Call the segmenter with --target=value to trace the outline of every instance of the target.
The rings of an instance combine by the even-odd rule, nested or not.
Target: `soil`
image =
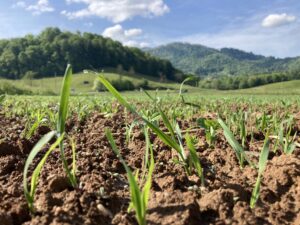
[[[23,118],[7,118],[0,114],[0,225],[21,224],[29,225],[62,224],[137,224],[133,212],[127,212],[130,201],[125,170],[113,152],[104,134],[104,128],[111,128],[121,153],[130,167],[134,170],[142,167],[145,144],[143,134],[138,128],[134,128],[132,141],[126,145],[125,126],[133,118],[125,118],[123,112],[119,112],[108,117],[99,113],[93,113],[84,121],[78,122],[75,115],[67,125],[68,135],[76,140],[77,162],[77,175],[79,187],[75,189],[70,186],[64,174],[58,150],[50,155],[41,174],[35,198],[36,214],[30,215],[24,196],[22,182],[25,161],[31,149],[41,136],[50,130],[46,127],[40,127],[34,136],[29,140],[21,137],[25,122]],[[165,224],[179,225],[186,224],[287,224],[300,225],[300,151],[298,147],[292,155],[287,155],[279,153],[271,154],[265,171],[263,175],[260,197],[255,208],[251,209],[249,205],[252,190],[257,179],[257,171],[247,165],[241,169],[234,153],[222,134],[218,134],[216,145],[210,149],[206,143],[204,131],[200,128],[192,134],[198,138],[197,151],[204,169],[205,187],[200,187],[200,179],[195,175],[187,176],[183,168],[172,162],[173,153],[171,149],[163,144],[155,135],[151,134],[151,138],[154,144],[154,150],[156,163],[153,179],[147,215],[147,222],[152,225]],[[182,130],[188,127],[195,127],[194,120],[180,122]],[[261,139],[251,147],[251,151],[258,152],[261,147]],[[70,164],[71,154],[69,144],[67,144],[66,152]],[[42,151],[34,162],[36,166],[43,155]]]

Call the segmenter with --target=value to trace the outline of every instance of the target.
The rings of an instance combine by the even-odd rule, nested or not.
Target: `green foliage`
[[[297,64],[297,58],[293,58],[277,59],[273,57],[266,57],[259,55],[257,55],[239,50],[230,48],[224,48],[219,50],[200,45],[196,45],[185,43],[172,43],[167,45],[147,50],[152,55],[168,60],[177,68],[186,73],[196,74],[202,76],[212,75],[217,76],[242,75],[277,72],[286,71],[290,69],[290,67],[295,68],[299,68],[299,63]],[[248,84],[242,84],[246,86]]]
[[[165,126],[166,126],[170,133],[170,135],[169,135],[161,130],[158,125],[144,117],[139,114],[122,96],[103,76],[99,76],[99,79],[102,83],[119,102],[121,104],[125,107],[139,119],[141,119],[159,138],[167,145],[175,150],[178,154],[180,160],[179,163],[181,163],[185,169],[188,175],[190,174],[190,170],[189,166],[187,162],[187,158],[182,144],[182,138],[181,131],[177,123],[176,122],[175,130],[173,127],[171,123],[163,111],[159,109],[159,112],[163,121]],[[152,101],[155,99],[148,94]]]
[[[65,125],[67,117],[69,105],[70,87],[71,85],[72,69],[69,64],[66,69],[61,92],[57,123],[57,131],[52,131],[47,134],[42,138],[39,141],[34,147],[30,153],[26,161],[24,169],[23,184],[25,197],[29,205],[29,209],[33,212],[34,210],[33,205],[34,199],[34,195],[36,188],[40,172],[48,157],[53,150],[59,145],[61,159],[63,163],[63,166],[66,172],[70,182],[73,187],[77,187],[77,182],[75,174],[76,172],[76,160],[75,143],[71,139],[72,155],[72,170],[68,169],[68,164],[64,152],[64,146],[63,141],[65,133]],[[56,141],[44,155],[42,159],[38,165],[35,169],[32,176],[31,185],[31,191],[28,190],[27,178],[28,168],[32,164],[33,160],[37,154],[54,136],[58,137]],[[39,124],[44,114],[37,114],[37,119],[29,131],[29,134],[32,134],[33,130],[35,130]]]
[[[300,79],[300,71],[292,73],[287,72],[275,73],[263,74],[255,75],[247,76],[249,75],[227,76],[221,76],[209,77],[204,79],[200,81],[199,86],[203,88],[210,88],[222,90],[232,90],[250,88],[278,82],[293,80],[297,80]]]
[[[31,212],[34,212],[34,204],[33,206],[35,192],[37,185],[40,172],[42,168],[45,163],[47,158],[49,155],[61,142],[64,136],[64,134],[63,134],[57,139],[55,143],[51,145],[51,146],[37,166],[34,171],[31,178],[31,182],[30,191],[29,189],[27,180],[27,176],[29,167],[33,162],[34,159],[38,153],[42,150],[45,145],[49,143],[52,138],[56,135],[56,131],[52,131],[47,134],[41,138],[31,151],[27,159],[26,160],[24,169],[23,174],[23,185],[25,197],[27,201],[29,208]]]
[[[32,92],[28,90],[18,87],[14,86],[12,83],[5,81],[1,81],[0,84],[0,95],[4,94],[15,95],[28,95],[32,94]]]
[[[238,143],[233,134],[227,126],[222,119],[219,118],[218,121],[222,128],[224,132],[224,135],[226,139],[231,146],[235,152],[239,162],[241,169],[244,165],[244,160],[246,160],[251,166],[252,164],[253,163],[249,161],[247,157],[244,150],[240,144]]]
[[[295,150],[296,146],[294,141],[296,137],[297,133],[296,131],[294,135],[291,139],[292,126],[293,124],[293,117],[291,117],[285,121],[283,121],[280,125],[279,133],[278,137],[279,142],[282,147],[284,153],[289,154],[290,154]]]
[[[205,129],[205,134],[206,140],[209,146],[209,147],[213,146],[216,139],[216,131],[219,126],[218,122],[215,120],[203,118],[199,118],[198,120],[197,118],[197,122],[200,127]]]
[[[168,80],[175,80],[174,74],[178,72],[168,60],[161,60],[143,52],[136,48],[125,47],[121,43],[108,38],[105,38],[99,35],[90,33],[73,33],[66,31],[62,31],[58,28],[50,28],[45,29],[38,36],[28,35],[22,38],[15,38],[7,40],[0,40],[0,77],[4,77],[10,79],[19,79],[30,72],[37,78],[44,76],[51,76],[63,74],[66,64],[69,63],[73,65],[76,73],[85,69],[90,69],[117,68],[121,67],[125,71],[134,71],[137,73],[159,78],[162,73]]]
[[[250,207],[253,208],[254,208],[257,201],[259,197],[260,191],[260,189],[261,177],[267,163],[269,151],[269,142],[268,137],[266,137],[263,148],[260,155],[259,159],[258,174],[257,180],[254,188],[252,192],[250,203]]]
[[[127,165],[120,153],[116,145],[112,135],[110,131],[107,129],[105,130],[106,136],[107,138],[112,148],[112,149],[119,159],[123,165],[127,173],[129,185],[130,186],[131,204],[135,211],[137,220],[139,225],[146,225],[146,214],[148,202],[149,199],[152,180],[152,176],[154,168],[154,158],[153,153],[154,152],[150,151],[150,160],[147,177],[143,188],[140,191],[139,185],[139,181],[138,183],[137,177],[135,177],[130,169]]]
[[[30,139],[34,134],[38,128],[42,123],[44,120],[44,114],[39,111],[35,113],[34,114],[34,120],[32,121],[27,121],[25,128],[23,132],[24,136],[26,139]]]
[[[58,114],[57,127],[58,137],[65,132],[65,127],[68,111],[71,84],[72,72],[72,68],[70,64],[69,64],[66,69],[65,75],[63,80],[60,99],[59,110]],[[77,185],[76,177],[68,167],[68,165],[67,161],[65,157],[64,147],[64,143],[60,141],[60,149],[61,159],[63,163],[63,166],[66,172],[70,182],[73,187],[76,187]]]
[[[185,137],[186,142],[190,153],[189,160],[190,160],[189,164],[193,164],[194,165],[189,167],[191,168],[194,167],[196,169],[197,173],[201,180],[201,185],[204,186],[204,178],[203,169],[201,165],[200,161],[197,155],[196,150],[193,143],[191,138],[189,134],[187,133]]]

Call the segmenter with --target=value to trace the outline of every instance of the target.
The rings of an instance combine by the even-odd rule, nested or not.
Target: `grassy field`
[[[51,77],[53,78],[48,78],[29,80],[14,80],[0,79],[0,89],[2,84],[8,84],[20,89],[25,90],[31,91],[37,94],[41,93],[42,94],[57,94],[59,93],[63,77]],[[95,79],[97,78],[97,75],[92,73],[80,73],[78,74],[74,74],[72,80],[72,92],[77,94],[94,92],[93,88]],[[141,77],[137,75],[122,75],[122,79],[131,81],[135,86],[141,83],[145,80],[149,81],[148,82],[148,86],[152,89],[167,89],[165,88],[172,89],[179,89],[179,84],[172,82],[166,82],[162,83],[157,79],[153,79],[152,77],[148,77],[143,75],[141,80]],[[110,80],[116,80],[120,79],[120,75],[115,73],[104,73],[105,77]],[[194,89],[190,87],[189,89]]]
[[[279,95],[277,94],[286,95],[295,95],[300,94],[300,80],[291,80],[293,81],[288,81],[271,84],[261,86],[253,88],[234,91],[234,92],[240,93],[251,94],[268,94]]]
[[[226,91],[196,88],[189,86],[183,86],[189,93],[204,95],[222,96],[233,95],[295,95],[300,94],[300,80],[292,80],[294,81],[289,81],[265,85],[253,88]],[[62,77],[51,77],[53,78],[48,78],[29,80],[14,80],[0,79],[0,91],[6,85],[30,92],[34,94],[51,95],[55,95],[59,94],[62,81]],[[94,88],[94,82],[98,75],[91,73],[80,73],[78,74],[74,74],[72,80],[72,93],[79,94],[95,94]],[[122,75],[122,80],[130,80],[135,86],[147,79],[149,88],[154,89],[169,89],[169,92],[179,93],[180,84],[173,82],[162,82],[152,77],[143,76],[139,75]],[[120,75],[115,73],[105,73],[104,76],[111,81],[120,79]],[[134,91],[132,95],[136,95],[136,91]]]

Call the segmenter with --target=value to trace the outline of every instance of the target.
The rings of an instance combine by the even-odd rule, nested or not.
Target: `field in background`
[[[55,94],[59,94],[63,77],[53,77],[49,78],[37,79],[30,80],[24,79],[18,80],[14,80],[0,79],[0,89],[2,84],[6,83],[19,89],[32,92],[35,94],[41,94],[45,95],[49,94],[51,95]],[[147,80],[149,88],[154,89],[179,89],[179,84],[172,82],[162,82],[157,79],[152,79],[154,78],[146,76],[130,75],[121,75],[114,73],[104,73],[104,76],[111,81],[114,80],[119,80],[120,78],[123,80],[128,80],[132,82],[136,86]],[[80,73],[78,74],[74,74],[72,80],[72,92],[78,94],[83,93],[87,93],[96,92],[93,90],[94,82],[98,75],[91,73]],[[191,86],[189,89],[193,89]]]
[[[185,85],[184,88],[188,93],[196,93],[206,95],[219,95],[223,96],[230,95],[279,95],[295,95],[300,94],[300,80],[294,80],[292,81],[288,81],[265,85],[253,88],[225,91],[209,89],[203,89]],[[1,89],[4,85],[17,88],[19,90],[34,94],[49,95],[58,95],[60,91],[60,85],[62,82],[62,77],[51,77],[53,78],[48,78],[29,80],[14,80],[0,79],[0,92],[1,94]],[[129,80],[136,86],[147,80],[149,89],[157,89],[164,90],[169,89],[169,92],[173,92],[178,93],[180,86],[180,84],[172,82],[162,82],[159,80],[151,77],[143,76],[135,75],[137,76],[129,75],[122,75],[122,80]],[[93,89],[95,80],[98,75],[90,73],[85,74],[81,73],[79,74],[75,74],[72,79],[72,94],[96,94],[97,92]],[[120,75],[115,73],[104,73],[105,77],[111,81],[120,79]]]

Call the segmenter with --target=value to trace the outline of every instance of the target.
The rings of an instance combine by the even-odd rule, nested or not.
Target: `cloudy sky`
[[[77,31],[86,31],[100,34],[120,41],[127,46],[151,47],[176,41],[195,43],[217,48],[226,47],[232,47],[265,55],[272,55],[277,57],[300,56],[300,0],[294,0],[59,0],[1,0],[0,5],[0,38],[20,37],[28,33],[36,34],[46,27],[51,26],[56,26],[64,30]]]

